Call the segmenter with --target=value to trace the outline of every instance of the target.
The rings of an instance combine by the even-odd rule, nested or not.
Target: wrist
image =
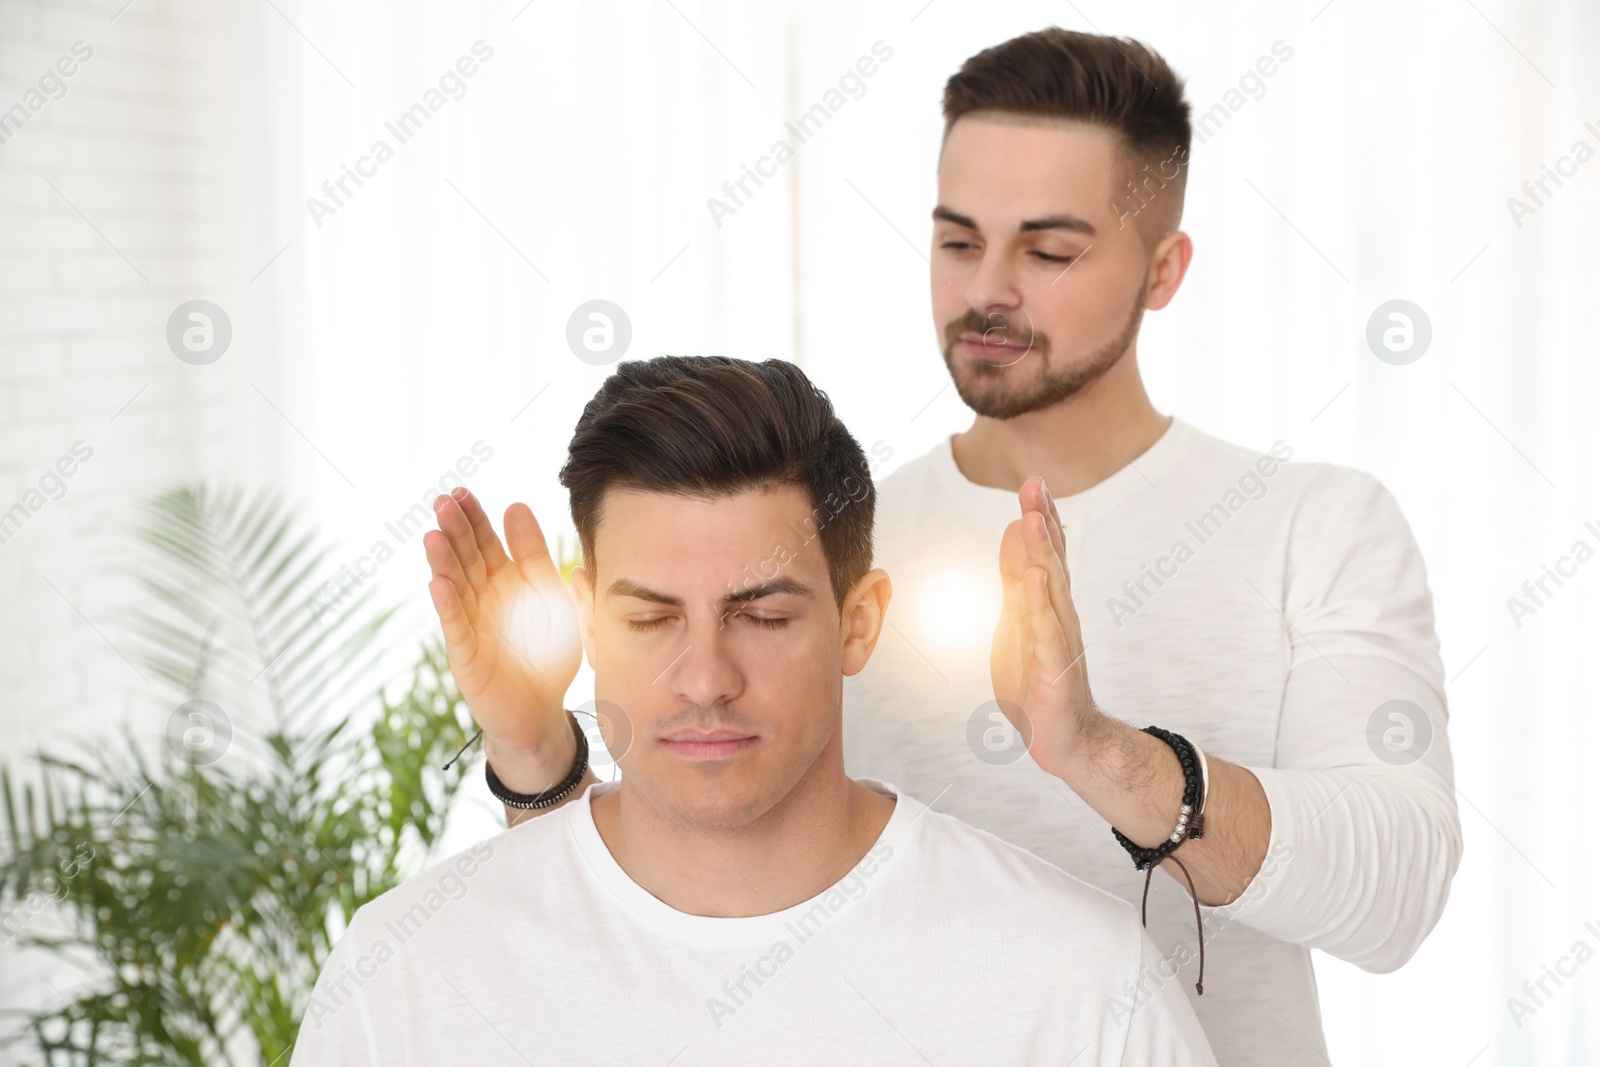
[[[1128,729],[1122,724],[1091,707],[1088,713],[1078,716],[1071,731],[1056,743],[1041,765],[1046,771],[1075,788],[1092,776],[1103,777],[1107,770],[1107,763],[1116,759],[1116,735],[1119,727]]]
[[[567,776],[577,755],[577,741],[567,721],[568,713],[564,708],[558,708],[550,716],[536,741],[530,745],[512,742],[484,732],[484,754],[496,776],[506,788],[514,792],[532,794],[544,791]]]

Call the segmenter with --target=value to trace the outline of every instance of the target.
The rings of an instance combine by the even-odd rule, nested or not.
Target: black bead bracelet
[[[1208,768],[1204,757],[1185,737],[1153,725],[1145,728],[1145,732],[1163,741],[1174,750],[1181,764],[1185,779],[1183,801],[1175,828],[1165,841],[1153,848],[1144,848],[1137,845],[1113,827],[1112,831],[1118,841],[1132,856],[1136,869],[1147,873],[1141,908],[1141,925],[1146,927],[1150,881],[1156,865],[1169,856],[1186,840],[1203,836],[1205,806],[1209,785]],[[1205,962],[1205,933],[1200,913],[1198,896],[1191,876],[1182,861],[1173,857],[1188,883],[1195,914],[1199,955],[1199,971],[1196,983],[1197,995],[1203,995],[1203,981]]]
[[[1149,848],[1138,846],[1114,827],[1112,831],[1116,839],[1131,854],[1137,870],[1147,870],[1175,851],[1184,840],[1203,837],[1205,780],[1201,760],[1195,748],[1185,737],[1152,724],[1143,731],[1163,741],[1173,749],[1181,764],[1185,779],[1182,805],[1173,832],[1159,845]]]
[[[576,750],[574,764],[565,779],[546,791],[535,794],[523,794],[512,791],[503,784],[485,759],[485,777],[491,793],[507,806],[524,810],[545,808],[561,802],[569,796],[583,779],[588,768],[589,747],[585,734],[574,716],[569,711],[567,715],[576,740]]]

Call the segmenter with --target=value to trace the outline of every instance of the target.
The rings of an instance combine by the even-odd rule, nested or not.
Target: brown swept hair
[[[1138,40],[1049,28],[1017,37],[974,54],[947,81],[942,99],[946,138],[957,120],[969,113],[991,111],[1016,115],[1076,120],[1104,127],[1118,135],[1120,160],[1132,181],[1141,182],[1139,175],[1146,166],[1160,174],[1160,179],[1176,185],[1174,203],[1180,210],[1188,167],[1171,163],[1175,155],[1186,163],[1191,139],[1190,107],[1184,98],[1182,81],[1159,54]],[[1159,180],[1145,176],[1143,185]]]
[[[793,485],[806,491],[813,509],[806,529],[785,533],[792,551],[811,536],[820,536],[836,606],[871,567],[875,492],[864,452],[835,413],[830,400],[795,364],[773,358],[760,363],[727,357],[671,355],[620,363],[583,410],[574,432],[559,480],[567,489],[586,567],[595,573],[595,538],[605,491],[616,488],[712,499],[747,491]]]

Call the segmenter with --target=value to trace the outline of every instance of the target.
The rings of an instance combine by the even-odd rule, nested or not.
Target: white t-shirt
[[[632,881],[616,863],[595,827],[589,801],[617,785],[596,784],[577,802],[483,841],[362,907],[324,965],[293,1051],[292,1067],[594,1063],[638,1065],[759,1064],[1215,1064],[1193,1012],[1171,983],[1131,997],[1143,967],[1156,964],[1154,949],[1130,906],[981,831],[974,830],[877,781],[864,784],[899,799],[878,841],[850,874],[816,897],[772,915],[715,919],[676,911]]]
[[[1254,770],[1270,803],[1273,828],[1265,865],[1239,903],[1206,913],[1205,995],[1196,997],[1197,933],[1188,891],[1162,872],[1152,883],[1149,929],[1160,951],[1183,970],[1175,984],[1189,995],[1220,1061],[1232,1065],[1324,1064],[1324,1047],[1309,946],[1381,972],[1403,964],[1439,918],[1460,853],[1460,837],[1445,728],[1444,682],[1425,571],[1411,533],[1390,493],[1366,473],[1327,464],[1283,462],[1290,450],[1262,457],[1175,420],[1155,445],[1099,485],[1055,500],[1065,527],[1070,586],[1084,635],[1090,687],[1100,709],[1135,726],[1159,725],[1184,735],[1206,752]],[[1135,902],[1145,882],[1102,818],[1060,781],[1039,771],[993,703],[988,654],[1000,607],[998,551],[1003,531],[1021,513],[1016,493],[976,485],[961,476],[948,441],[888,476],[877,489],[876,564],[888,570],[894,591],[883,636],[865,671],[845,681],[845,755],[850,773],[885,779],[1105,890]]]

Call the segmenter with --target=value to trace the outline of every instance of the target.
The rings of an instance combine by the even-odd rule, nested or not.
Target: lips
[[[693,760],[713,760],[731,758],[760,742],[757,736],[735,730],[720,729],[711,731],[695,730],[679,730],[660,738],[658,743],[667,750],[683,758]]]
[[[961,338],[961,345],[969,357],[988,362],[1000,363],[1013,362],[1026,354],[1030,346],[1007,344],[996,344],[974,335],[966,335]]]

